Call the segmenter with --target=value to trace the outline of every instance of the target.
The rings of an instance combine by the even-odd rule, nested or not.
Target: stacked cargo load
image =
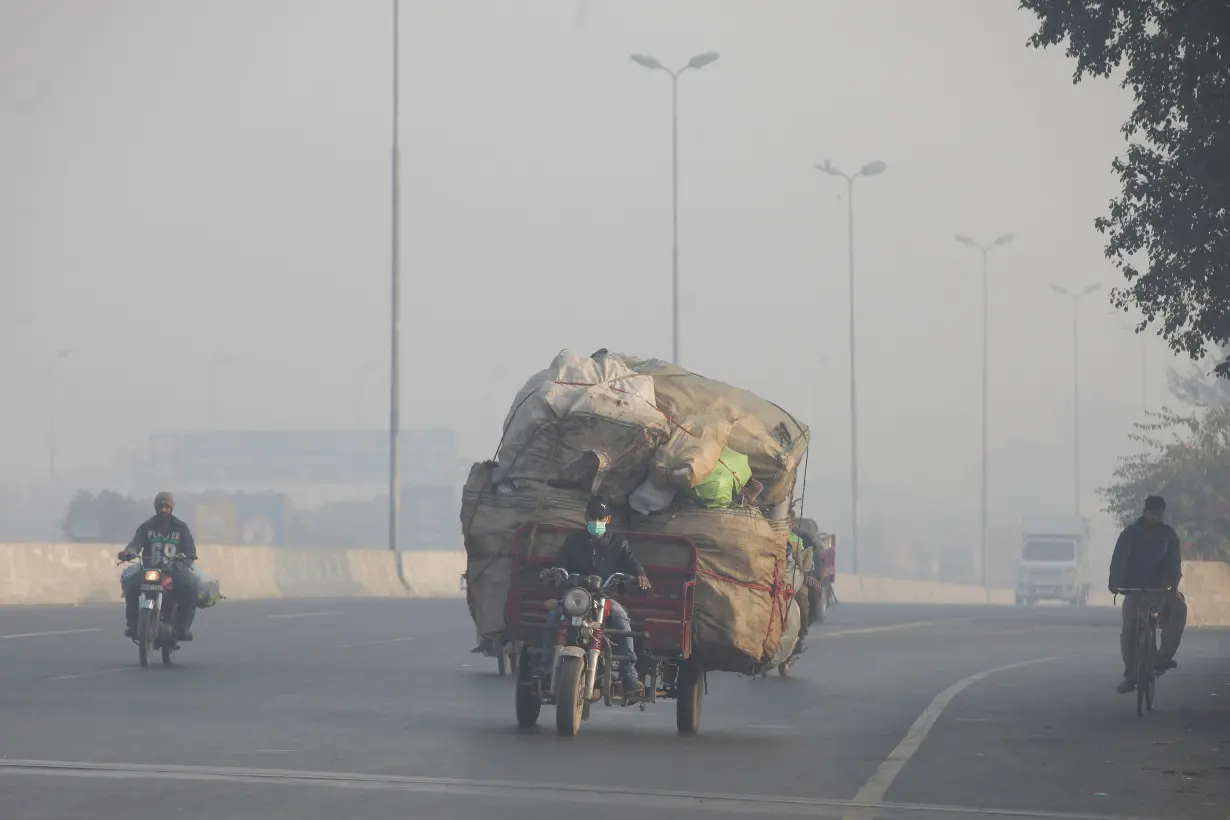
[[[468,559],[468,598],[481,644],[502,640],[515,530],[529,523],[583,528],[586,502],[600,495],[617,510],[613,526],[635,539],[635,532],[685,537],[696,545],[699,559],[695,614],[695,657],[706,669],[744,672],[773,660],[783,648],[781,636],[790,621],[796,580],[786,558],[792,522],[791,501],[798,468],[809,444],[809,429],[782,409],[749,392],[660,361],[601,353],[586,358],[563,350],[550,367],[531,378],[519,392],[506,419],[503,439],[495,460],[474,465],[463,495],[461,518]],[[533,554],[550,555],[559,549],[560,538],[531,532]]]

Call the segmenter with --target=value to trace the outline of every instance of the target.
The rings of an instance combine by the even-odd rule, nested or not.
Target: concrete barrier
[[[854,603],[923,604],[1012,604],[1014,599],[1013,591],[1008,589],[985,589],[976,586],[916,580],[887,578],[861,575],[838,574],[835,583],[835,590],[839,601]]]
[[[1180,586],[1188,604],[1188,627],[1230,627],[1230,564],[1217,562],[1184,562],[1184,576]]]
[[[220,581],[223,595],[232,600],[273,598],[361,596],[366,597],[400,597],[409,595],[398,580],[394,556],[386,550],[315,550],[266,547],[235,547],[204,545],[198,548],[199,567],[205,574]],[[92,604],[121,601],[120,572],[114,557],[122,545],[82,544],[0,544],[0,605]],[[447,551],[415,551],[403,553],[403,568],[417,597],[460,597],[459,578],[466,565],[463,550]]]

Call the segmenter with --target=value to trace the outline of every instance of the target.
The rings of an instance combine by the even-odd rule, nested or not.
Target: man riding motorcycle
[[[1178,664],[1174,661],[1187,620],[1187,607],[1184,597],[1176,590],[1182,574],[1182,563],[1179,538],[1173,529],[1161,521],[1167,504],[1159,495],[1146,498],[1143,516],[1123,530],[1116,544],[1110,567],[1109,590],[1117,594],[1124,589],[1174,587],[1163,598],[1160,618],[1161,644],[1157,657],[1156,667],[1159,671],[1177,668]],[[1140,607],[1147,605],[1145,593],[1129,592],[1124,594],[1121,633],[1121,653],[1124,664],[1124,678],[1116,688],[1117,693],[1125,694],[1136,689],[1135,661],[1137,619]]]
[[[621,572],[638,578],[640,590],[649,590],[651,586],[644,569],[634,554],[627,539],[607,531],[613,515],[608,503],[594,497],[587,506],[586,513],[587,525],[585,530],[575,532],[567,536],[559,554],[558,565],[568,572],[583,575],[598,575],[605,579],[615,572]],[[626,636],[617,639],[622,646],[622,653],[630,658],[622,662],[621,680],[624,691],[630,695],[644,691],[636,670],[636,656],[633,637]],[[612,599],[606,623],[615,630],[630,631],[632,627],[628,612],[621,603]],[[563,616],[557,611],[549,613],[543,647],[549,650],[553,644],[554,630]]]
[[[169,569],[177,602],[174,619],[178,641],[193,641],[193,636],[190,630],[197,608],[197,584],[191,565],[197,558],[195,541],[187,524],[173,515],[174,499],[172,493],[163,491],[158,493],[154,501],[155,515],[138,527],[131,542],[117,557],[123,562],[139,557],[150,557],[159,553],[184,557],[186,562],[173,562]],[[134,572],[125,579],[123,589],[126,605],[126,637],[136,639],[141,579],[141,572]]]

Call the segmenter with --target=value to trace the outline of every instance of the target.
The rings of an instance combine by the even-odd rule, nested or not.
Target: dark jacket
[[[1182,569],[1179,537],[1171,527],[1162,523],[1149,521],[1142,517],[1124,529],[1117,542],[1111,562],[1109,582],[1110,589],[1141,588],[1154,588],[1177,585],[1181,577]]]
[[[560,565],[571,573],[599,575],[605,579],[615,572],[621,572],[637,577],[644,575],[643,567],[635,556],[627,539],[609,532],[597,537],[591,536],[586,529],[568,535],[560,551]]]
[[[161,556],[172,557],[179,555],[194,559],[198,556],[195,541],[187,524],[173,515],[166,519],[155,515],[138,527],[132,541],[126,549],[130,552],[149,558],[156,550]]]

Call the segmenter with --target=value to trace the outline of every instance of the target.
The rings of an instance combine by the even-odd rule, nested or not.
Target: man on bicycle
[[[1167,504],[1160,496],[1149,496],[1145,502],[1143,516],[1123,530],[1117,542],[1110,566],[1109,590],[1116,594],[1125,589],[1168,589],[1157,606],[1160,612],[1161,645],[1157,656],[1156,671],[1178,668],[1174,658],[1179,647],[1187,617],[1187,607],[1184,599],[1177,589],[1182,573],[1179,538],[1173,529],[1161,520]],[[1157,598],[1140,592],[1126,592],[1122,612],[1121,653],[1124,664],[1124,677],[1115,690],[1122,694],[1136,689],[1135,656],[1137,643],[1136,626],[1140,608],[1148,605],[1147,598]]]

